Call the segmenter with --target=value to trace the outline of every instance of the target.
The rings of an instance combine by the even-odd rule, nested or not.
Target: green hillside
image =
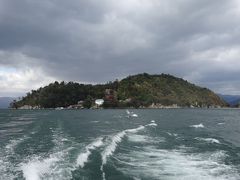
[[[20,100],[20,101],[12,103],[12,107],[20,107],[24,105],[38,106],[44,108],[67,107],[70,105],[76,104],[80,101],[83,101],[83,106],[88,108],[92,106],[95,99],[101,98],[105,100],[104,107],[148,107],[153,104],[170,105],[176,104],[179,106],[189,107],[190,106],[204,107],[211,106],[226,106],[226,103],[222,100],[214,93],[208,89],[199,87],[184,80],[167,74],[155,75],[150,75],[146,73],[126,77],[120,81],[109,82],[105,84],[95,85],[89,85],[75,83],[71,82],[67,83],[63,82],[60,83],[56,82],[37,90],[33,90]],[[106,90],[111,90],[111,94],[106,96]]]

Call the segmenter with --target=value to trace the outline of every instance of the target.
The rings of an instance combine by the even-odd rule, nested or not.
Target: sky
[[[73,81],[81,83],[102,83],[135,74],[145,72],[152,74],[158,74],[165,73],[180,77],[198,85],[209,88],[217,93],[228,94],[240,94],[240,0],[124,0],[43,0],[39,1],[33,0],[0,0],[0,96],[21,96],[32,89],[36,89],[55,81]]]

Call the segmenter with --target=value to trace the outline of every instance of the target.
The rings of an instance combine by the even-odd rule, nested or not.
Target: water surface
[[[55,179],[106,180],[204,180],[240,180],[240,110],[198,109],[160,109],[158,110],[64,110],[59,111],[53,110],[0,110],[0,179],[6,180],[11,179],[42,180]]]

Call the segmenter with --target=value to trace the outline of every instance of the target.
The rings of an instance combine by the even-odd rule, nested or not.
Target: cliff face
[[[106,84],[96,85],[87,85],[70,82],[68,83],[63,82],[59,83],[58,82],[52,83],[45,87],[34,90],[30,93],[29,93],[19,101],[13,104],[14,107],[20,107],[24,105],[38,106],[46,108],[65,107],[75,104],[80,101],[87,101],[90,107],[92,102],[96,99],[102,98],[106,100],[105,107],[148,107],[153,104],[164,105],[171,105],[176,104],[180,106],[194,106],[198,107],[217,106],[226,106],[227,104],[214,93],[208,89],[199,87],[184,80],[173,76],[164,74],[158,75],[150,75],[145,73],[127,77],[119,81],[110,82]],[[106,91],[113,92],[113,95],[106,94]]]

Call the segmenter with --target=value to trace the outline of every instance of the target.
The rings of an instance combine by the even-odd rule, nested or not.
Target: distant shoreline
[[[38,109],[55,107],[59,109],[66,108],[72,109],[93,108],[97,108],[101,107],[106,108],[115,108],[124,109],[133,107],[136,108],[180,108],[184,107],[201,108],[226,107],[229,105],[216,94],[212,91],[206,88],[198,86],[178,77],[173,76],[169,74],[152,74],[142,73],[140,74],[132,75],[119,80],[112,81],[102,84],[81,84],[74,82],[58,82],[56,81],[48,85],[32,91],[17,101],[13,101],[10,106],[11,108],[32,109]]]
[[[22,111],[27,110],[51,110],[60,111],[65,110],[63,111],[73,110],[77,111],[86,110],[125,110],[129,109],[142,110],[146,109],[147,110],[163,110],[170,109],[168,110],[172,109],[176,110],[177,109],[185,109],[202,110],[240,110],[240,108],[238,107],[228,107],[216,108],[218,107],[212,108],[196,108],[186,107],[170,108],[147,108],[149,107],[143,108],[136,108],[130,107],[126,108],[122,108],[116,107],[118,108],[92,108],[86,109],[88,108],[78,109],[73,109],[75,108],[71,109],[66,108],[59,110],[54,108],[50,108],[34,109],[22,109],[6,108],[0,108],[0,110],[24,110]]]

